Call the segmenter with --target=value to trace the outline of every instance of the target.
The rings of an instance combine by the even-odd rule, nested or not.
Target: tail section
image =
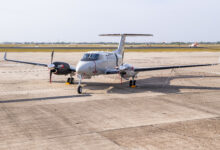
[[[151,34],[102,34],[99,36],[120,36],[121,38],[118,48],[115,52],[116,53],[122,55],[123,55],[124,51],[124,47],[126,38],[128,36],[154,36]]]
[[[121,55],[123,55],[125,42],[126,38],[126,37],[123,33],[121,36],[120,44],[119,42],[118,48],[115,52]]]

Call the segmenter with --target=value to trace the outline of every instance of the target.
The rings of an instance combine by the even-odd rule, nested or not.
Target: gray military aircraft
[[[76,74],[79,80],[78,83],[77,91],[80,95],[82,92],[82,88],[81,83],[82,79],[89,79],[93,76],[101,75],[118,74],[119,74],[121,78],[128,80],[130,79],[129,86],[132,87],[136,87],[136,82],[135,78],[136,78],[139,72],[147,71],[164,70],[169,69],[184,68],[195,67],[210,66],[217,65],[220,63],[210,64],[187,65],[177,66],[170,66],[154,67],[150,67],[138,68],[133,66],[129,64],[123,63],[124,54],[124,50],[125,40],[127,36],[154,36],[151,34],[102,34],[99,36],[120,36],[121,38],[119,45],[117,50],[110,52],[102,52],[98,51],[86,52],[76,66],[76,68],[64,62],[53,62],[54,51],[52,52],[51,57],[51,64],[48,64],[50,65],[38,63],[21,61],[15,60],[7,59],[7,53],[5,53],[4,60],[18,63],[22,63],[26,64],[43,66],[44,67],[48,67],[50,71],[50,83],[52,79],[52,74],[61,75],[70,75],[70,78],[66,79],[68,83],[73,84],[74,80],[73,76]]]

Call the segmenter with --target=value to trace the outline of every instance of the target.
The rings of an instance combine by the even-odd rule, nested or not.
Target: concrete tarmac
[[[65,83],[68,76],[59,76],[53,75],[53,83],[49,84],[49,72],[47,68],[36,66],[6,62],[0,59],[0,150],[6,150],[10,149],[21,150],[27,149],[36,150],[58,150],[63,149],[84,150],[177,150],[215,150],[220,149],[220,66],[202,67],[146,72],[138,74],[137,84],[137,88],[128,88],[128,81],[124,81],[121,86],[119,75],[98,76],[88,80],[83,80],[83,95],[78,95],[76,89],[78,84],[70,85],[66,85]],[[210,63],[216,63],[220,54],[212,52],[170,53],[163,52],[159,53],[125,53],[125,62],[138,67],[146,67],[176,65],[184,65]],[[13,59],[43,63],[50,63],[50,53],[8,53],[8,58]],[[84,53],[55,53],[54,60],[67,62],[75,66],[77,62]],[[3,58],[4,53],[0,53],[0,58]]]

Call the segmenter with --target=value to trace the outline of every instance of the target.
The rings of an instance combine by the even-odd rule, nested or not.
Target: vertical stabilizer
[[[102,34],[99,36],[121,36],[121,38],[118,48],[115,52],[118,54],[123,55],[124,51],[125,41],[127,36],[154,36],[151,34]]]
[[[125,43],[126,37],[124,34],[121,34],[121,38],[120,42],[118,46],[118,48],[115,52],[121,55],[123,54],[124,50]]]

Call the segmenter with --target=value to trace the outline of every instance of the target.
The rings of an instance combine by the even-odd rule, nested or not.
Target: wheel
[[[82,92],[82,87],[79,85],[77,89],[78,94],[81,94]]]
[[[133,85],[136,86],[136,80],[133,80]]]
[[[71,81],[71,79],[69,77],[67,80],[67,83],[70,83]]]
[[[132,85],[132,80],[130,80],[129,83],[129,87],[133,86]]]
[[[74,84],[74,78],[70,78],[70,84]]]

